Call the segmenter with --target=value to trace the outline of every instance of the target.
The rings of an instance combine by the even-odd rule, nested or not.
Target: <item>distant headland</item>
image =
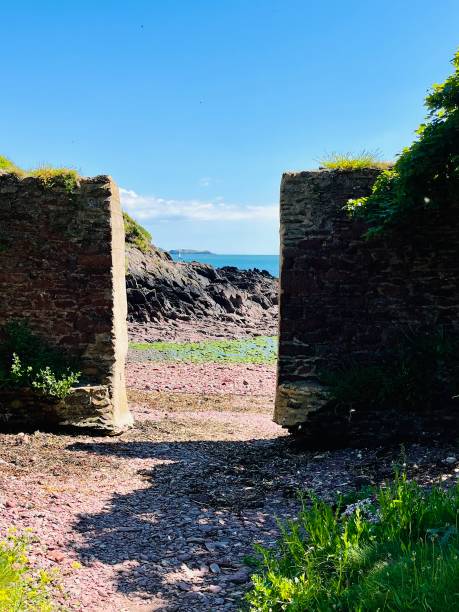
[[[216,254],[208,250],[204,250],[184,249],[172,249],[168,251],[171,255],[186,255],[193,254],[191,255],[198,254],[205,254],[212,255]]]

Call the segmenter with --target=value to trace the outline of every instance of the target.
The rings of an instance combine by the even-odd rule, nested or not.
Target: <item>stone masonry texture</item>
[[[76,361],[82,373],[81,382],[68,399],[52,403],[24,393],[5,391],[0,394],[0,416],[5,423],[47,427],[67,425],[90,428],[110,433],[122,430],[132,422],[128,411],[124,378],[124,364],[127,348],[124,236],[124,229],[117,187],[108,176],[81,179],[72,194],[61,186],[45,186],[40,179],[31,177],[19,178],[10,174],[0,174],[0,329],[11,320],[25,320],[32,331]]]
[[[323,170],[283,174],[281,186],[280,212],[281,216],[280,334],[275,421],[292,431],[299,432],[310,445],[321,446],[376,444],[382,441],[421,437],[429,431],[436,435],[457,432],[457,408],[438,406],[432,414],[402,414],[389,410],[383,412],[340,410],[332,407],[326,388],[319,383],[319,373],[353,361],[370,362],[376,353],[408,331],[421,334],[441,328],[455,335],[459,334],[459,241],[458,206],[452,206],[439,212],[420,213],[413,224],[384,236],[367,240],[363,237],[366,227],[364,222],[350,219],[343,208],[348,199],[368,195],[380,171],[368,169],[356,171]]]

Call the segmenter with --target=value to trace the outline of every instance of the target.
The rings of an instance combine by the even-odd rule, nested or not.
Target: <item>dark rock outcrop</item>
[[[276,333],[277,319],[278,280],[266,271],[254,270],[244,271],[233,267],[215,268],[210,265],[196,262],[174,262],[168,253],[153,246],[149,252],[143,253],[132,245],[127,245],[128,270],[126,280],[128,303],[128,319],[131,324],[157,325],[173,321],[178,322],[214,323],[214,327],[226,322],[235,328],[244,328],[259,329],[260,333]]]

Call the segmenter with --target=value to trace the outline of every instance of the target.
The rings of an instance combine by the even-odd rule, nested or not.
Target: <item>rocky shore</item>
[[[196,262],[174,262],[169,254],[153,246],[145,253],[132,245],[128,244],[126,249],[127,265],[126,283],[128,300],[128,319],[130,338],[135,341],[155,341],[162,340],[191,341],[209,338],[239,338],[263,335],[273,335],[277,333],[278,280],[268,272],[255,269],[246,271],[232,267],[216,268],[210,265]]]

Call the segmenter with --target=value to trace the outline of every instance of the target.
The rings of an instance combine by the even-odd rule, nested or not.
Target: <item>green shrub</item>
[[[11,388],[31,388],[41,395],[50,398],[64,399],[69,393],[72,386],[77,383],[81,373],[71,370],[71,366],[65,363],[62,353],[49,346],[31,332],[29,328],[24,322],[14,321],[5,326],[4,333],[5,338],[0,348],[0,387]]]
[[[346,507],[341,499],[334,507],[312,496],[308,507],[305,502],[297,519],[281,525],[281,536],[276,546],[270,549],[257,546],[256,572],[252,577],[253,587],[246,597],[251,612],[268,612],[287,611],[291,612],[344,610],[350,612],[416,610],[440,612],[459,609],[459,485],[449,492],[437,487],[426,491],[402,475],[396,475],[395,480],[376,490],[371,497]]]
[[[349,200],[346,208],[351,215],[362,217],[372,224],[367,236],[377,234],[390,227],[402,223],[407,223],[417,211],[438,209],[458,201],[459,195],[459,49],[453,60],[454,73],[441,84],[435,84],[425,101],[428,112],[427,121],[418,128],[416,140],[400,154],[392,169],[384,171],[375,183],[370,196]]]
[[[152,237],[150,233],[125,212],[123,212],[126,242],[135,246],[144,253],[149,251],[151,247]]]
[[[19,536],[15,534],[14,530],[11,530],[8,536],[0,541],[0,612],[50,612],[59,608],[53,605],[51,595],[52,576],[49,572],[35,570],[31,565],[27,557],[30,538],[25,535]]]
[[[407,334],[404,339],[392,348],[379,355],[374,363],[366,364],[351,363],[334,370],[322,373],[320,380],[329,387],[331,397],[339,406],[364,408],[370,406],[408,409],[429,408],[439,402],[448,401],[459,392],[459,342],[455,339],[445,337],[445,333],[439,332],[435,334],[419,336]]]
[[[379,153],[364,150],[358,154],[349,153],[339,153],[333,152],[320,161],[320,165],[328,169],[351,170],[355,170],[369,168],[377,168],[386,169],[390,166],[389,162],[381,161]]]

